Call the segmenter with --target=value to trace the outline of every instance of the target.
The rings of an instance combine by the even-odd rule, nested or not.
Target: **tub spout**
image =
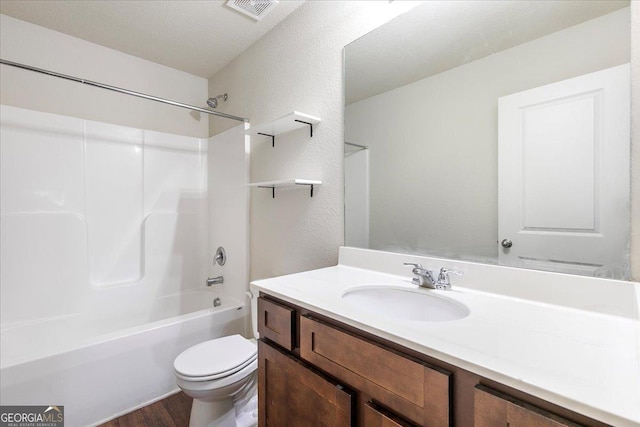
[[[211,286],[217,284],[222,284],[224,283],[224,279],[223,276],[216,276],[218,277],[211,278],[207,278],[206,282],[207,286]]]

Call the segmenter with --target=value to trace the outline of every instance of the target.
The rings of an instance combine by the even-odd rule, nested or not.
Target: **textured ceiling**
[[[226,1],[194,1],[184,0],[162,1],[103,1],[87,0],[83,1],[53,0],[38,1],[32,0],[0,0],[0,13],[48,28],[157,63],[207,78],[213,75],[301,5],[303,1],[281,1],[262,20],[257,22],[225,6]]]
[[[416,81],[586,21],[629,5],[629,0],[572,0],[554,1],[525,0],[519,1],[429,1],[398,17],[345,47],[346,105]]]

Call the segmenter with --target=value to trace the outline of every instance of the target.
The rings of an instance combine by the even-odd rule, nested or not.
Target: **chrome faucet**
[[[421,287],[425,287],[435,289],[436,281],[433,276],[433,271],[423,268],[421,264],[411,263],[404,263],[404,265],[413,266],[412,273],[416,275],[412,280],[413,283]]]
[[[218,277],[208,278],[207,277],[206,284],[207,286],[211,286],[217,284],[222,284],[224,283],[224,279],[223,276],[216,276]]]
[[[464,274],[461,271],[444,267],[443,266],[440,270],[436,284],[436,289],[447,290],[451,289],[449,274],[454,274],[460,276]]]
[[[412,272],[417,276],[412,279],[413,283],[421,287],[431,288],[429,289],[447,290],[451,289],[449,274],[463,275],[462,271],[442,267],[436,280],[434,277],[432,271],[424,268],[421,264],[411,263],[404,263],[404,265],[413,266]]]

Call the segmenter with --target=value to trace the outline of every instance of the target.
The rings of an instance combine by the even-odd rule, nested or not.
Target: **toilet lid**
[[[187,377],[206,377],[219,374],[230,374],[247,365],[251,360],[255,359],[257,352],[257,346],[245,338],[239,335],[233,335],[204,342],[191,347],[186,350],[177,357],[174,362],[174,368],[177,373]]]

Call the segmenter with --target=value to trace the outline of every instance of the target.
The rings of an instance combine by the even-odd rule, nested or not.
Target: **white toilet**
[[[177,384],[186,394],[194,399],[190,417],[189,427],[253,427],[257,425],[257,347],[255,339],[247,339],[239,335],[232,335],[197,344],[183,351],[174,361],[174,368]]]

